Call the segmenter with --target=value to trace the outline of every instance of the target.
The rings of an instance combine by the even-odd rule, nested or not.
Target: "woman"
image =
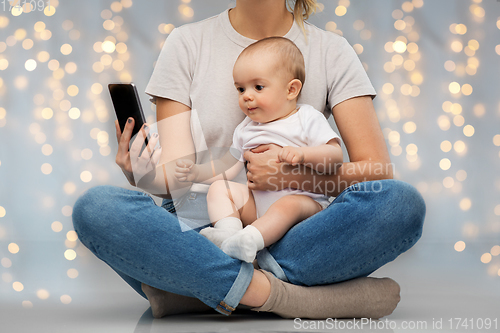
[[[297,0],[294,5],[294,15],[288,11],[285,0],[237,0],[234,8],[212,18],[175,29],[166,41],[146,91],[156,103],[161,153],[150,151],[158,139],[151,139],[149,154],[138,157],[139,139],[128,150],[133,121],[127,124],[122,135],[117,125],[118,150],[116,161],[132,184],[164,198],[161,208],[145,193],[106,186],[89,189],[75,204],[73,213],[74,227],[81,241],[98,257],[110,266],[141,295],[149,299],[155,317],[176,313],[203,310],[209,307],[228,316],[240,303],[259,311],[270,311],[289,318],[367,317],[378,318],[392,313],[399,300],[399,286],[393,280],[366,278],[369,274],[411,247],[420,238],[426,206],[417,191],[408,184],[393,180],[389,156],[372,102],[375,92],[352,49],[343,38],[302,22],[316,7],[316,0]],[[230,147],[234,127],[245,117],[238,109],[238,103],[231,76],[234,61],[243,49],[255,41],[270,36],[283,36],[294,41],[304,54],[306,65],[306,81],[299,102],[313,105],[327,115],[332,113],[350,158],[334,175],[317,174],[306,169],[278,168],[275,162],[277,146],[262,146],[246,154],[249,188],[259,190],[274,190],[291,187],[337,197],[328,208],[295,226],[278,242],[258,255],[259,269],[229,257],[209,241],[175,218],[170,193],[177,196],[186,192],[175,180],[171,161],[190,155],[199,164],[215,158],[205,150],[215,147]],[[194,183],[181,208],[187,215],[183,222],[200,220],[198,212],[206,210],[206,189]],[[159,164],[143,178],[131,167],[144,164],[154,165],[159,155]]]

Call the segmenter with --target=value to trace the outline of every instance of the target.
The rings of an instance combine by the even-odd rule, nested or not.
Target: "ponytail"
[[[316,0],[288,0],[288,5],[290,9],[293,7],[294,18],[304,34],[307,41],[307,37],[304,25],[304,20],[307,20],[311,14],[315,13],[319,6]]]

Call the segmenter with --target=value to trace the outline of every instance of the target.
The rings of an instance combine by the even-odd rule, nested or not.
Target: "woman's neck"
[[[247,38],[258,40],[268,37],[277,36],[283,36],[289,31],[293,24],[293,15],[287,10],[285,0],[237,0],[236,7],[230,10],[229,17],[231,24],[236,31]]]

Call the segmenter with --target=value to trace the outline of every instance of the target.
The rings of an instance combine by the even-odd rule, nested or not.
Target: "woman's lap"
[[[74,207],[73,216],[74,228],[83,244],[110,266],[128,283],[143,296],[139,281],[160,289],[187,296],[196,297],[222,313],[230,312],[236,306],[246,290],[253,274],[253,266],[229,257],[199,233],[189,228],[183,230],[175,215],[156,205],[153,199],[144,193],[111,186],[99,186],[90,189],[79,198]]]
[[[198,298],[222,313],[228,314],[239,302],[252,278],[253,266],[229,257],[209,241],[192,229],[198,222],[188,226],[179,222],[176,216],[168,212],[168,203],[164,200],[162,209],[147,194],[111,186],[100,186],[91,189],[79,198],[74,207],[73,218],[75,229],[81,241],[99,258],[110,266],[139,293],[144,297],[140,287],[141,282],[163,290]],[[296,284],[311,285],[334,283],[369,274],[411,247],[420,238],[425,210],[425,205],[419,193],[411,186],[401,181],[385,180],[353,185],[340,194],[329,207],[291,228],[280,241],[259,253],[258,258],[259,266],[274,273],[277,277]],[[185,206],[188,216],[191,202]]]
[[[355,184],[344,191],[324,210],[296,225],[280,240],[258,255],[259,266],[274,273],[277,277],[295,284],[308,285],[329,284],[367,275],[389,262],[413,246],[420,237],[425,214],[425,204],[421,196],[415,188],[405,182],[394,180],[383,180]]]

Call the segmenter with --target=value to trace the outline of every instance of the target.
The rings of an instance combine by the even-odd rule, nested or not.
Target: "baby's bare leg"
[[[252,192],[248,188],[246,184],[242,184],[229,181],[218,180],[211,184],[207,196],[208,214],[209,212],[210,221],[214,224],[220,220],[227,217],[235,217],[242,220],[246,224],[252,223],[256,218],[256,210]]]
[[[322,210],[321,205],[310,197],[303,195],[288,195],[281,198],[271,205],[267,211],[263,216],[251,224],[260,231],[263,237],[265,246],[266,247],[274,243],[283,237],[286,232],[293,226],[298,223]]]
[[[289,195],[281,198],[271,205],[265,214],[254,222],[225,240],[221,245],[221,249],[230,256],[248,262],[252,262],[255,258],[257,252],[267,246],[271,245],[282,237],[292,226],[318,212],[322,209],[321,205],[308,196],[300,195]]]
[[[205,228],[199,232],[217,246],[221,247],[222,242],[243,228],[242,220],[245,224],[253,222],[256,218],[256,214],[255,203],[251,192],[246,185],[227,181],[216,181],[210,187],[207,197],[207,203],[210,220],[214,227]]]

